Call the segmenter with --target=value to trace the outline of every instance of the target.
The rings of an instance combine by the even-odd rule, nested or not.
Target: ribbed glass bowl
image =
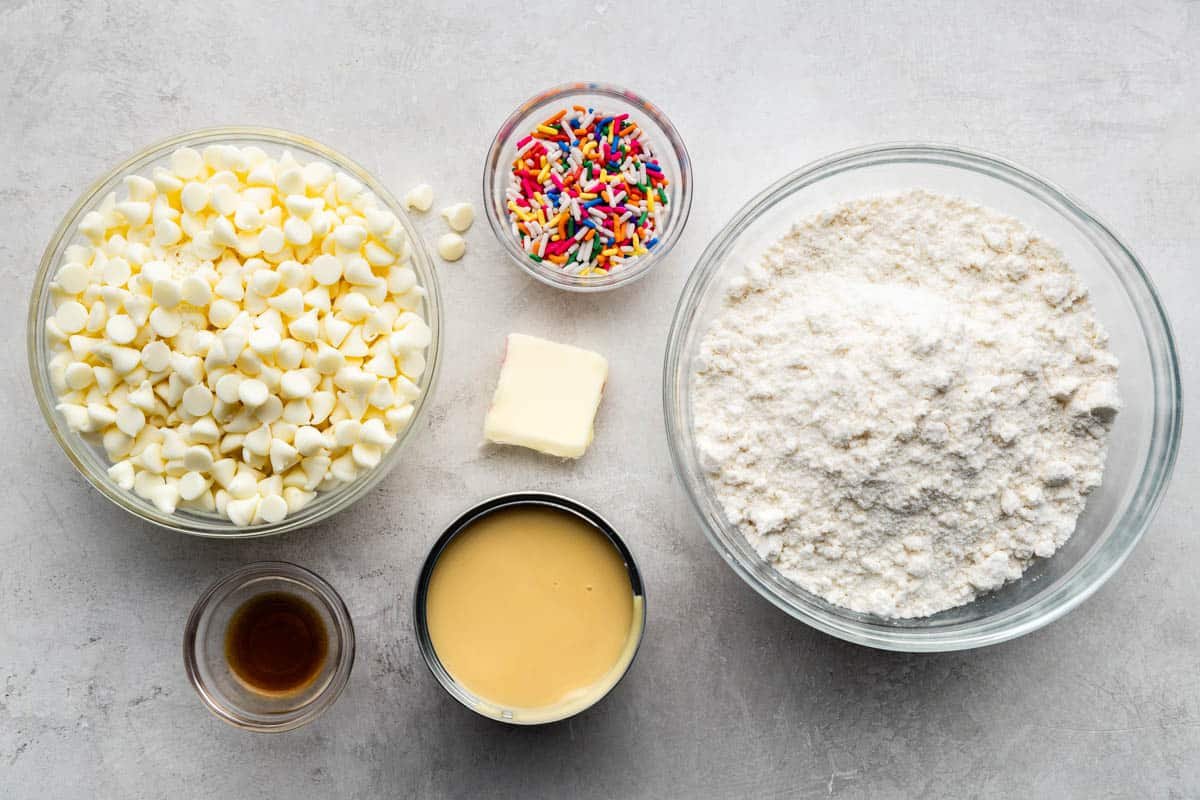
[[[1126,246],[1100,221],[1057,187],[1002,159],[953,147],[897,143],[843,152],[799,169],[757,195],[720,231],[703,253],[681,296],[670,333],[664,367],[664,404],[668,436],[675,468],[713,546],[738,575],[779,608],[820,630],[852,642],[883,649],[920,652],[966,649],[1004,641],[1040,628],[1071,610],[1094,592],[1122,563],[1146,530],[1161,499],[1175,461],[1182,419],[1181,388],[1175,345],[1163,307],[1146,272]],[[699,462],[693,430],[690,388],[692,365],[705,331],[720,308],[726,282],[788,231],[793,224],[828,207],[865,196],[892,193],[914,188],[958,196],[1017,218],[1059,247],[1088,287],[1096,314],[1110,335],[1110,346],[1120,360],[1120,391],[1125,404],[1112,429],[1103,484],[1091,494],[1073,536],[1052,558],[1035,560],[1023,577],[969,604],[921,619],[891,620],[836,607],[785,578],[758,555],[735,526],[727,520]]]
[[[110,171],[79,198],[58,227],[44,253],[33,286],[27,324],[27,354],[37,401],[51,431],[75,467],[109,500],[139,518],[179,532],[208,537],[245,538],[276,534],[314,524],[348,507],[376,486],[400,461],[404,443],[420,423],[439,370],[441,342],[442,302],[432,259],[424,241],[392,194],[363,168],[339,152],[306,137],[279,130],[251,127],[225,127],[195,131],[167,139],[144,149]],[[257,145],[274,157],[287,148],[303,163],[319,158],[360,180],[398,218],[411,244],[411,265],[427,292],[422,310],[433,336],[426,354],[427,367],[418,384],[422,393],[415,402],[414,415],[379,465],[333,491],[319,493],[306,507],[278,522],[239,527],[222,516],[182,509],[168,515],[133,493],[119,488],[106,472],[110,463],[98,439],[71,431],[55,408],[57,400],[48,375],[49,350],[44,326],[51,309],[50,284],[68,246],[84,240],[77,230],[80,221],[109,191],[116,191],[127,174],[149,175],[154,167],[165,164],[174,150],[186,146],[199,149],[212,144]]]
[[[526,101],[507,118],[494,138],[484,163],[483,190],[486,217],[496,237],[514,263],[537,280],[564,290],[582,292],[606,291],[630,284],[643,277],[670,252],[681,235],[689,216],[692,199],[692,172],[690,159],[679,133],[661,110],[632,91],[614,85],[592,82],[579,82],[552,88]],[[548,262],[535,262],[523,249],[511,228],[505,195],[511,173],[511,165],[517,154],[516,144],[546,118],[571,105],[582,105],[615,114],[628,113],[648,138],[668,180],[669,212],[664,219],[658,245],[649,253],[605,275],[574,276]]]

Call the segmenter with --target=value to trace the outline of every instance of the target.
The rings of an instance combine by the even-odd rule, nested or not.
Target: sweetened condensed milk
[[[429,580],[425,612],[428,631],[437,658],[454,679],[483,702],[504,709],[534,711],[525,718],[558,718],[591,705],[620,679],[631,660],[640,637],[643,617],[642,596],[631,584],[630,573],[619,550],[602,531],[565,510],[539,505],[518,505],[500,508],[474,521],[451,539],[437,558]]]

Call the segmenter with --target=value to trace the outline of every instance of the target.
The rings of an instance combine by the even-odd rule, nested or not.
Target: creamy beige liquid
[[[586,706],[619,679],[631,657],[641,625],[641,596],[635,599],[628,573],[619,552],[601,532],[571,514],[549,508],[528,506],[503,509],[478,520],[452,540],[437,560],[426,595],[428,628],[436,654],[452,676],[480,699],[503,708],[535,709],[576,704]]]

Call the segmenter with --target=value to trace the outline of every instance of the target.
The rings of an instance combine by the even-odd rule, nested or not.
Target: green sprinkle
[[[644,224],[648,216],[648,211],[644,211],[639,218],[637,225],[640,226]]]
[[[543,262],[543,258],[535,254],[530,253],[529,256],[531,259],[537,262]]]
[[[668,200],[666,194],[662,187],[659,187],[657,191],[663,205],[668,205]]]

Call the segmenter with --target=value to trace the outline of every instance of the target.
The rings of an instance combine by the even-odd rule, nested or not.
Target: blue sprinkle
[[[662,171],[660,166],[648,162],[643,164],[647,170],[654,172],[661,173]]]
[[[602,198],[599,197],[583,204],[584,209],[590,208],[594,206],[603,204],[606,201]]]
[[[657,237],[647,242],[645,246],[646,246],[647,250],[653,248],[659,241]]]

